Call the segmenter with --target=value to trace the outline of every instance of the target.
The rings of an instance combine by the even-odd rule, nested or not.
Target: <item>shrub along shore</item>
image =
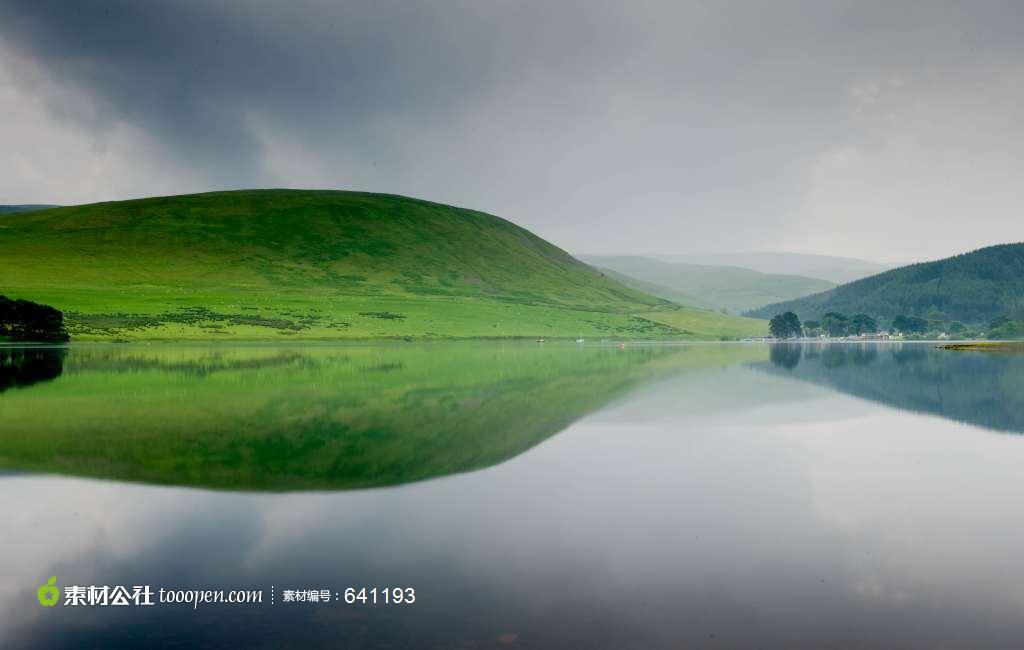
[[[19,342],[37,342],[44,343],[65,342],[69,340],[69,335],[64,325],[63,314],[59,309],[25,300],[13,300],[0,295],[0,340]]]

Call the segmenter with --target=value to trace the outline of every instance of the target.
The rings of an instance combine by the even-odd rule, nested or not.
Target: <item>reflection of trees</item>
[[[858,345],[851,350],[850,357],[851,362],[856,365],[866,365],[870,364],[876,360],[878,356],[878,349],[876,345],[870,344],[862,346]]]
[[[810,344],[805,348],[802,344],[773,344],[770,348],[770,360],[773,365],[793,370],[799,364],[802,356],[815,361],[828,368],[837,368],[848,364],[863,366],[873,363],[878,357],[878,346],[871,344],[828,344],[824,345]]]
[[[0,348],[0,393],[11,388],[28,386],[43,381],[51,380],[61,375],[63,370],[63,363],[66,351],[62,349],[20,348]]]
[[[919,362],[927,355],[928,351],[925,347],[918,345],[907,346],[903,345],[896,345],[891,351],[891,355],[893,359],[897,364],[901,364]]]
[[[774,344],[770,346],[770,360],[772,364],[789,369],[795,368],[799,364],[802,353],[802,346],[799,344]]]
[[[828,345],[823,348],[821,355],[821,362],[824,367],[831,368],[839,367],[845,365],[847,360],[847,353],[846,346],[842,345]]]
[[[1024,355],[969,353],[944,351],[920,344],[838,344],[805,344],[800,366],[780,363],[773,357],[771,363],[754,363],[752,367],[821,384],[851,394],[903,409],[929,413],[998,430],[1024,432]]]
[[[839,343],[837,344],[813,345],[805,352],[805,356],[819,361],[824,366],[828,368],[837,368],[849,364],[862,366],[872,364],[878,357],[878,347],[873,344],[859,344],[853,343],[847,344]],[[815,352],[811,352],[811,347],[816,348]]]

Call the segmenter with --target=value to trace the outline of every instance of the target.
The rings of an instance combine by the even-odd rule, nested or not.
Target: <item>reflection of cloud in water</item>
[[[285,644],[410,647],[492,646],[501,635],[516,634],[523,646],[604,648],[703,646],[712,638],[723,646],[819,647],[833,643],[873,647],[920,646],[1009,646],[1018,636],[1024,599],[1024,568],[1016,560],[1024,532],[1012,515],[1024,505],[1015,480],[1024,461],[1024,447],[1013,437],[985,435],[947,420],[918,416],[742,367],[714,367],[683,374],[591,414],[543,444],[485,471],[379,490],[280,494],[219,492],[50,477],[17,477],[0,480],[0,507],[13,524],[1,531],[0,637],[13,647],[34,645],[44,634],[50,647],[110,646],[125,639],[259,647]],[[30,591],[52,574],[88,584],[130,582],[186,587],[341,588],[352,583],[412,584],[423,596],[417,608],[396,612],[343,609],[190,610],[45,612],[34,603]]]
[[[1024,462],[1024,449],[1016,438],[984,434],[944,421],[889,411],[855,421],[838,422],[827,428],[808,426],[794,432],[806,450],[815,509],[824,522],[842,534],[858,550],[845,559],[860,578],[854,587],[867,595],[894,602],[931,599],[939,591],[955,591],[995,617],[1024,614],[1024,577],[1015,558],[1024,542],[1024,530],[1010,514],[1024,509],[1024,492],[1006,489],[1019,480],[1019,462]]]
[[[63,585],[70,578],[80,578],[83,584],[111,584],[124,565],[132,565],[139,555],[178,538],[217,504],[201,497],[183,502],[181,491],[134,488],[119,483],[50,477],[9,477],[0,481],[0,509],[5,515],[5,524],[0,533],[0,548],[4,549],[3,581],[0,585],[0,628],[8,628],[28,615],[34,620],[47,621],[51,612],[23,606],[28,603],[26,587],[38,582],[42,574],[59,576]],[[198,563],[209,554],[194,547],[198,554],[193,560]]]

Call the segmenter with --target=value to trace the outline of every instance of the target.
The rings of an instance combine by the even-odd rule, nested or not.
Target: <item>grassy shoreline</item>
[[[1024,341],[993,341],[989,342],[955,343],[936,346],[940,349],[958,351],[1004,352],[1009,352],[1024,353]]]

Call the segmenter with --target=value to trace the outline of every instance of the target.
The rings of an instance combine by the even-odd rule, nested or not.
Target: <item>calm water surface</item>
[[[235,647],[349,648],[1016,647],[1024,646],[1024,488],[1024,356],[939,351],[926,344],[792,346],[718,345],[602,347],[596,344],[489,344],[258,347],[82,346],[66,350],[0,349],[0,648]],[[40,607],[35,590],[51,576],[66,585],[147,585],[172,589],[262,589],[275,604],[129,607]],[[414,587],[418,598],[412,606],[282,602],[283,590],[343,590],[365,585]]]

